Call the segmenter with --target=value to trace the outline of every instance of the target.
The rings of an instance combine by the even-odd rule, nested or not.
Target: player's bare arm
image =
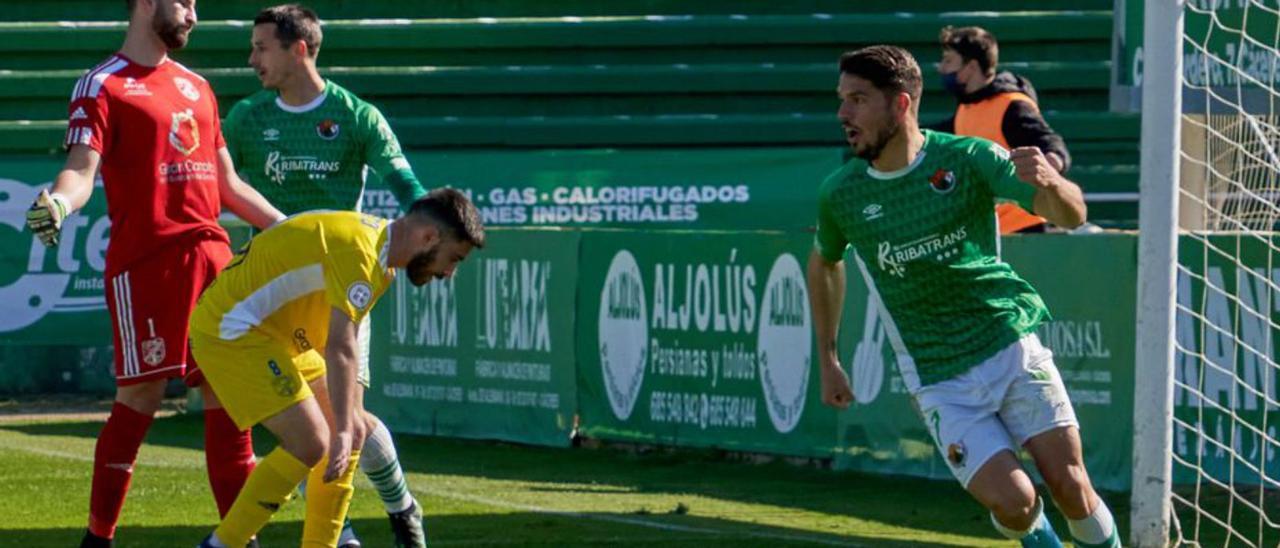
[[[50,192],[42,191],[28,211],[27,216],[27,224],[34,234],[47,246],[56,245],[62,222],[68,215],[84,206],[92,194],[93,184],[101,158],[97,151],[86,145],[72,145],[63,168],[57,176]]]
[[[1074,228],[1084,223],[1087,217],[1087,209],[1082,192],[1079,186],[1062,176],[1039,148],[1029,146],[1012,149],[1009,159],[1014,163],[1019,180],[1038,188],[1034,198],[1034,212],[1059,226],[1070,228]]]
[[[284,219],[285,215],[272,205],[256,190],[246,183],[237,175],[229,152],[225,147],[218,151],[219,161],[219,188],[222,206],[258,229],[265,229]]]
[[[843,261],[829,262],[815,248],[811,253],[808,264],[809,295],[815,331],[817,339],[823,403],[841,409],[847,408],[853,398],[848,378],[840,365],[836,344],[836,340],[845,293],[845,267]]]
[[[358,409],[359,403],[357,396],[358,345],[357,341],[358,323],[353,321],[344,311],[334,308],[331,312],[329,331],[325,352],[326,368],[326,379],[329,389],[334,421],[331,432],[329,460],[325,475],[325,481],[332,481],[342,475],[348,466],[354,464],[349,462],[352,450],[361,447],[363,440],[363,409]]]
[[[62,169],[57,176],[50,194],[59,194],[66,198],[68,202],[69,210],[73,211],[81,208],[88,202],[93,190],[93,184],[101,159],[100,154],[91,147],[84,145],[72,145]]]

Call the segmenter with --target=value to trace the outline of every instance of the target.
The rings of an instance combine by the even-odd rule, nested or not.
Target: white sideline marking
[[[675,532],[704,534],[730,538],[756,538],[804,542],[831,546],[866,547],[862,545],[844,541],[800,535],[759,531],[728,531],[720,529],[670,524],[641,518],[558,510],[532,505],[511,502],[470,494],[434,489],[424,489],[410,488],[414,492],[447,499],[558,517],[593,520]],[[14,437],[0,431],[0,448],[26,452],[39,455],[82,462],[93,462],[93,455],[69,452],[30,446],[7,438]],[[184,461],[170,462],[141,458],[141,454],[135,466],[181,469],[198,469],[203,467],[197,463]]]
[[[6,449],[25,452],[44,456],[75,461],[93,463],[94,457],[92,451],[86,454],[63,451],[32,446],[23,445],[20,441],[16,443],[0,436],[0,449]],[[135,470],[138,466],[177,469],[198,469],[202,466],[190,465],[184,462],[172,462],[140,457],[134,464]]]

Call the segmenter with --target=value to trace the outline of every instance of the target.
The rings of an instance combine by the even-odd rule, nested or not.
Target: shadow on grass
[[[564,449],[408,435],[396,435],[402,465],[409,472],[527,482],[523,490],[546,493],[550,498],[558,494],[602,495],[659,494],[707,498],[804,510],[931,532],[990,538],[997,543],[986,512],[956,483],[795,467],[784,463],[751,464],[727,460],[721,453],[709,450],[656,451],[643,455],[617,449]],[[148,444],[201,450],[203,443],[203,424],[199,414],[157,420],[147,438]],[[0,429],[47,436],[96,437],[102,424],[89,422],[0,425]],[[737,530],[755,526],[742,521],[712,520],[684,515],[666,516],[663,509],[655,516],[616,514],[685,527]],[[500,530],[518,521],[521,527],[534,527],[539,520],[566,520],[566,516],[542,513],[514,513],[475,518]],[[1123,531],[1127,531],[1127,495],[1106,495]],[[872,546],[921,545],[852,537],[822,537],[840,542]],[[276,445],[270,432],[255,431],[255,446],[260,456]],[[601,543],[615,542],[606,539],[608,530],[645,535],[645,527],[625,527],[614,522],[598,535]],[[467,530],[464,517],[446,516],[436,520],[442,532],[454,527]],[[652,536],[691,534],[707,541],[707,533],[654,530]],[[775,545],[775,541],[759,536],[756,542],[744,537],[747,545]],[[1068,530],[1056,512],[1049,512],[1059,532]],[[803,529],[776,529],[788,535],[810,535]],[[611,523],[604,518],[589,521]],[[636,508],[635,513],[653,510]]]
[[[783,528],[754,526],[747,528],[737,521],[691,518],[663,529],[626,526],[616,522],[635,518],[624,514],[595,513],[566,515],[515,512],[498,514],[469,514],[429,517],[427,525],[430,546],[655,546],[740,548],[744,546],[796,547],[805,546],[895,547],[922,546],[952,546],[948,544],[804,533]],[[154,548],[194,547],[211,531],[209,526],[126,526],[121,526],[116,538],[117,548]],[[63,528],[59,529],[0,529],[6,546],[45,548],[76,546],[83,534],[83,529]],[[269,523],[259,535],[261,545],[268,548],[297,545],[302,534],[302,522],[294,520]],[[391,546],[393,541],[385,520],[357,519],[353,523],[365,546]]]

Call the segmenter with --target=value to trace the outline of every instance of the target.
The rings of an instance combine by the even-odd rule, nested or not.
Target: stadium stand
[[[1136,224],[1138,118],[1108,112],[1112,20],[1109,1],[1004,1],[995,6],[970,0],[916,2],[914,13],[896,13],[897,3],[879,0],[858,3],[857,14],[846,3],[827,1],[781,7],[767,2],[712,2],[640,1],[601,3],[574,0],[554,4],[500,0],[481,2],[402,2],[323,0],[311,3],[328,19],[322,66],[345,86],[381,107],[409,148],[465,147],[470,148],[639,146],[840,146],[840,132],[834,121],[834,61],[840,52],[870,43],[891,42],[908,47],[927,66],[923,121],[941,119],[952,107],[929,66],[937,57],[936,36],[942,25],[981,25],[1000,37],[1002,67],[1028,75],[1036,84],[1047,120],[1067,138],[1076,163],[1070,174],[1089,194],[1092,220],[1105,226],[1128,227]],[[123,27],[122,6],[98,0],[58,0],[43,2],[0,2],[0,85],[0,153],[46,153],[58,147],[68,91],[82,69],[117,47]],[[232,102],[258,89],[258,82],[247,66],[248,19],[262,3],[233,0],[202,4],[202,25],[179,60],[209,76],[227,111]],[[77,21],[61,21],[69,12],[78,14]]]

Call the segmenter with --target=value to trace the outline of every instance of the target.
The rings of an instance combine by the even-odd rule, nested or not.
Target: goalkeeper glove
[[[69,213],[71,208],[66,198],[59,194],[49,194],[47,190],[42,190],[26,214],[27,225],[46,247],[52,247],[58,244],[59,235],[62,223]]]

